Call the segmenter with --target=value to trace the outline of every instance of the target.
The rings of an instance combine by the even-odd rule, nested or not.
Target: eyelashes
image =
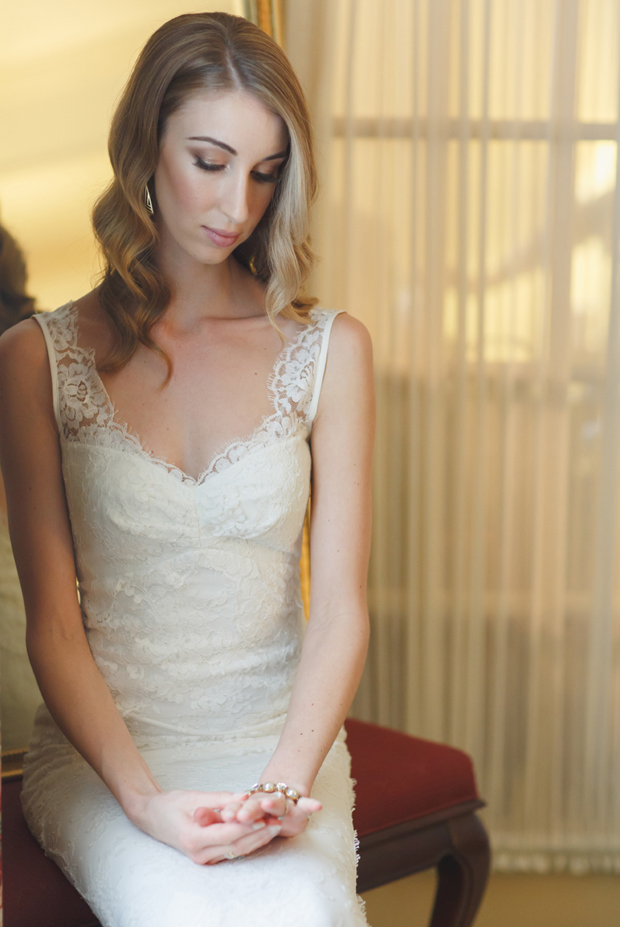
[[[196,157],[195,165],[203,170],[208,171],[220,171],[224,169],[225,165],[212,162],[207,162],[200,158],[201,157]]]
[[[213,162],[204,161],[201,157],[196,156],[195,165],[202,170],[212,172],[220,172],[225,169],[226,165]],[[269,174],[253,171],[252,176],[258,181],[262,183],[269,183],[274,184],[277,182],[278,178],[276,174]]]
[[[273,174],[266,174],[258,172],[252,172],[254,177],[261,182],[274,184],[278,181],[278,176]]]

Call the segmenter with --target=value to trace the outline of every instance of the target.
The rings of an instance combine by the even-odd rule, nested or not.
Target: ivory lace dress
[[[334,311],[313,310],[310,324],[300,326],[278,355],[269,384],[273,410],[249,436],[225,447],[197,480],[150,454],[114,416],[114,409],[96,371],[92,351],[79,347],[76,308],[72,303],[38,318],[50,356],[55,412],[60,433],[64,479],[73,535],[83,619],[92,654],[142,755],[163,789],[242,790],[256,781],[278,743],[299,658],[304,626],[299,577],[302,524],[309,494],[311,459],[308,441],[324,371]],[[37,713],[25,770],[22,803],[32,833],[92,906],[104,927],[360,927],[367,924],[355,890],[356,852],[351,816],[353,798],[349,756],[342,730],[322,766],[311,793],[324,804],[300,837],[276,840],[252,856],[211,866],[199,866],[176,850],[148,836],[131,824],[105,785],[60,732],[44,705]]]

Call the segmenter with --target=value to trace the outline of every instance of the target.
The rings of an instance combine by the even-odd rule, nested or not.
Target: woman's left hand
[[[314,799],[303,796],[295,803],[289,799],[285,799],[282,793],[275,793],[271,795],[263,793],[256,793],[246,799],[241,795],[236,795],[231,802],[222,808],[221,813],[222,821],[248,824],[263,820],[270,824],[280,823],[281,827],[280,837],[289,837],[295,836],[305,831],[310,815],[322,809],[321,803]]]

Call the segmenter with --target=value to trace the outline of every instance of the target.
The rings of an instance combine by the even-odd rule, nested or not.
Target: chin
[[[190,248],[184,248],[185,252],[194,260],[199,263],[205,265],[217,265],[223,263],[230,255],[231,251],[207,247],[203,241],[200,246],[195,244]]]
[[[226,261],[232,255],[232,250],[227,250],[223,251],[219,251],[216,253],[209,251],[206,254],[203,250],[201,257],[199,259],[204,264],[213,265],[217,265]]]

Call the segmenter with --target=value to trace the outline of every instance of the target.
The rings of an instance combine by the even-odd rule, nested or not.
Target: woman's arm
[[[249,852],[271,838],[240,824],[210,824],[219,819],[208,811],[193,815],[196,808],[220,806],[231,796],[227,793],[162,792],[136,746],[95,663],[86,638],[76,591],[76,577],[73,542],[64,491],[59,440],[54,417],[50,371],[43,335],[35,321],[29,320],[14,327],[0,338],[0,461],[6,489],[10,532],[26,610],[28,653],[46,705],[63,733],[106,784],[130,819],[157,839],[177,847],[198,862],[210,862],[234,844],[239,852]]]
[[[311,565],[312,585],[310,615],[284,729],[276,751],[264,771],[260,781],[285,782],[308,796],[317,773],[346,716],[360,680],[366,656],[369,632],[366,590],[371,524],[371,469],[375,413],[371,341],[365,326],[350,316],[340,315],[334,320],[319,407],[312,433],[313,478],[311,532]],[[281,799],[251,799],[239,813],[239,821],[254,817],[256,804],[273,813],[281,813]],[[291,813],[281,833],[296,832]]]

